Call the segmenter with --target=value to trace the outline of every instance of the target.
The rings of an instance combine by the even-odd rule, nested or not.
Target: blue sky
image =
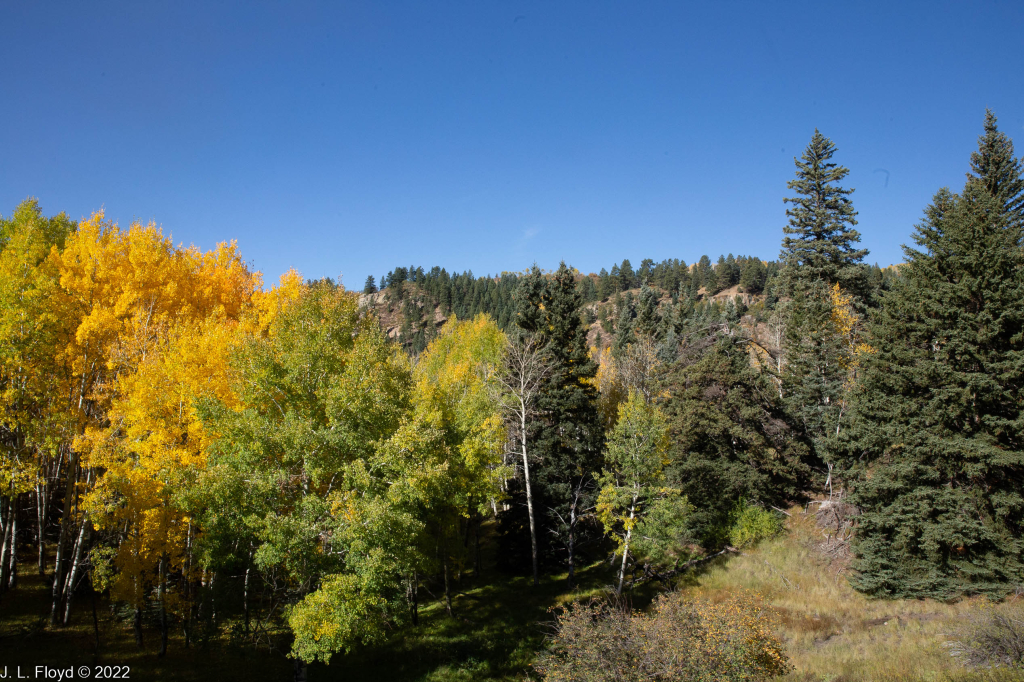
[[[67,212],[76,219],[104,206],[108,217],[125,226],[134,218],[156,222],[177,241],[206,248],[236,238],[245,257],[271,281],[291,266],[311,277],[342,275],[350,289],[399,265],[435,265],[482,274],[567,262],[594,272],[624,258],[685,259],[730,252],[776,258],[785,219],[785,183],[816,126],[837,143],[837,160],[847,166],[869,260],[892,264],[933,193],[942,186],[960,188],[988,106],[1024,153],[1023,2],[831,3],[523,2],[474,0],[470,2],[183,3],[11,2],[0,4],[0,88],[0,211],[7,216],[26,196],[38,197],[46,213]]]

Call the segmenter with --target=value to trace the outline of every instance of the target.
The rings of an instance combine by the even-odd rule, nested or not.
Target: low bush
[[[731,545],[738,548],[751,547],[762,541],[779,535],[784,529],[784,524],[779,514],[773,511],[741,501],[733,511],[730,517],[731,525],[729,535]]]
[[[1020,669],[1024,669],[1024,606],[1018,604],[1006,610],[995,610],[973,617],[958,633],[952,644],[953,654],[959,657],[964,664],[973,667],[996,667],[1003,666]]]
[[[657,680],[661,682],[756,682],[785,674],[791,670],[782,643],[775,633],[778,626],[777,617],[755,597],[743,594],[718,602],[701,599],[689,599],[677,592],[659,598],[649,613],[633,611],[624,605],[599,601],[571,604],[559,612],[548,651],[541,655],[534,667],[549,682],[625,682]]]

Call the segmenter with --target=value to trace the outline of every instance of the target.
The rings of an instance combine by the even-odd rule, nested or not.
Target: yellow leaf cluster
[[[873,348],[862,340],[862,320],[853,305],[853,298],[851,294],[843,291],[837,282],[829,290],[829,301],[831,305],[830,321],[834,334],[843,340],[846,352],[840,359],[841,366],[853,375],[859,366],[861,356],[875,352]]]
[[[79,428],[73,445],[86,467],[100,474],[82,506],[98,527],[117,527],[125,533],[114,560],[119,572],[112,587],[116,596],[138,604],[161,556],[167,558],[172,569],[184,570],[184,554],[192,531],[188,520],[175,506],[171,497],[174,483],[204,467],[207,440],[196,412],[197,401],[214,398],[231,404],[229,358],[241,332],[238,320],[247,312],[260,285],[260,275],[249,271],[232,242],[204,254],[194,247],[178,248],[154,225],[133,224],[124,231],[98,213],[80,224],[58,257],[59,285],[81,313],[73,334],[62,351],[79,386]]]

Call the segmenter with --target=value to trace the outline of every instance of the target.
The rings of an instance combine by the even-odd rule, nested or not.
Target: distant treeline
[[[666,259],[659,262],[644,258],[635,271],[629,259],[597,273],[579,274],[578,280],[584,303],[613,302],[615,307],[611,311],[600,308],[593,314],[601,320],[605,334],[613,333],[614,325],[604,320],[619,317],[623,305],[632,305],[632,297],[620,295],[647,285],[670,297],[672,306],[683,305],[680,315],[729,314],[727,302],[706,300],[734,286],[739,293],[762,297],[753,312],[760,313],[773,310],[779,296],[776,284],[781,267],[780,261],[766,261],[754,256],[735,256],[731,254],[719,256],[715,263],[705,254],[693,266],[680,259]],[[388,303],[402,311],[401,337],[415,353],[423,350],[437,331],[425,318],[435,308],[446,318],[453,314],[460,319],[469,319],[481,313],[489,314],[504,331],[513,319],[515,310],[514,293],[522,274],[506,272],[498,276],[477,277],[470,271],[449,274],[443,267],[398,266],[381,278],[379,289],[373,276],[368,277],[362,293],[369,294],[385,291]],[[894,268],[882,268],[877,264],[860,266],[873,293],[882,290],[896,273]]]

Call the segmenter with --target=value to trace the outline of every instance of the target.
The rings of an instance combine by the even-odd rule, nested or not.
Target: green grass
[[[416,628],[408,627],[382,647],[333,660],[329,667],[345,669],[345,679],[363,681],[379,680],[384,670],[394,680],[523,680],[534,653],[542,644],[551,617],[548,608],[565,600],[565,575],[547,577],[535,589],[527,578],[509,578],[498,575],[497,580],[466,588],[453,602],[454,617],[448,617],[440,603],[435,602],[421,612],[421,625]],[[598,565],[584,571],[580,577],[586,589],[578,594],[597,591],[606,577]]]
[[[551,617],[549,608],[574,597],[599,593],[612,578],[606,564],[596,564],[577,572],[580,587],[568,595],[565,590],[565,574],[546,576],[535,589],[528,578],[513,577],[494,571],[486,572],[478,579],[466,576],[453,601],[453,617],[447,616],[440,599],[421,604],[419,625],[399,628],[384,645],[334,657],[329,665],[314,664],[309,667],[310,680],[453,682],[467,680],[519,681],[525,679],[535,651],[542,646]],[[130,665],[134,680],[290,680],[291,662],[281,653],[232,643],[230,633],[238,619],[222,622],[220,640],[211,640],[205,648],[194,646],[186,651],[181,630],[171,631],[167,656],[158,659],[159,632],[151,627],[146,628],[143,649],[136,647],[130,624],[114,617],[104,599],[97,602],[101,646],[96,647],[91,605],[88,597],[76,602],[71,624],[65,628],[49,630],[41,614],[48,613],[48,588],[38,575],[24,576],[16,590],[3,596],[0,606],[0,675],[4,666],[31,666]]]

